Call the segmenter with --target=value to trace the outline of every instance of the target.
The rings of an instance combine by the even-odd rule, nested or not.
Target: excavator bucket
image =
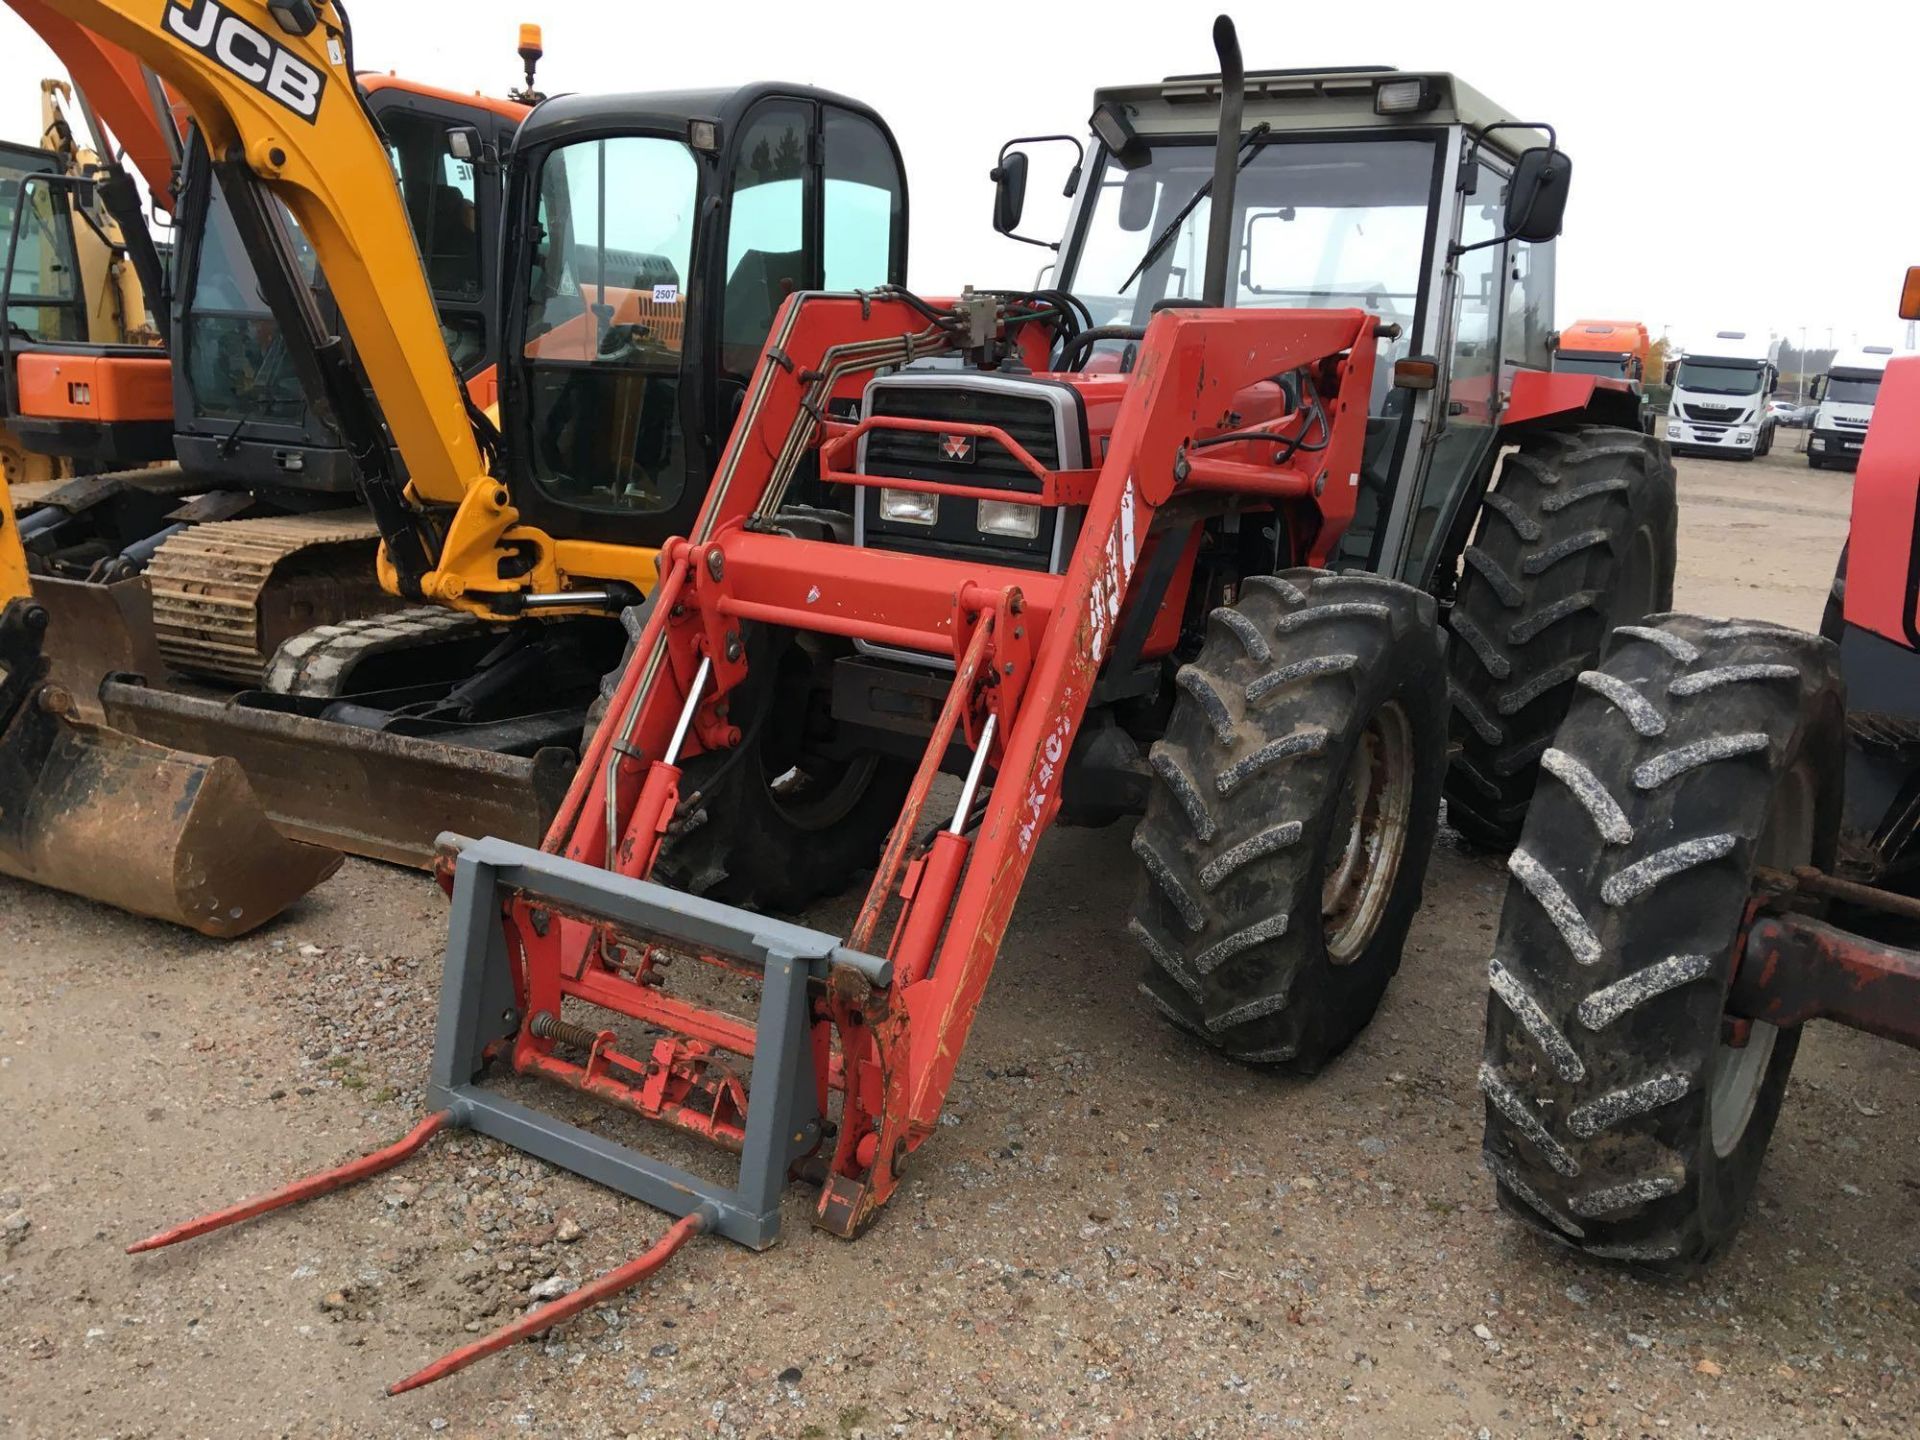
[[[25,596],[7,603],[0,629],[0,872],[223,938],[243,934],[270,919],[337,870],[340,854],[287,839],[273,828],[237,762],[169,749],[78,718],[69,692],[47,681],[43,646],[49,618],[45,609]]]
[[[133,576],[107,583],[41,575],[32,578],[32,594],[51,616],[44,645],[49,665],[47,680],[71,695],[82,717],[100,719],[98,692],[107,676],[125,672],[153,678],[166,673],[155,639],[147,581],[144,576]]]

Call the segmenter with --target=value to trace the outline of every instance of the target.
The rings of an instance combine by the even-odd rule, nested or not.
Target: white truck
[[[1837,353],[1826,374],[1815,381],[1813,397],[1818,403],[1811,425],[1807,453],[1809,468],[1856,468],[1885,368],[1896,352],[1893,346],[1871,346]]]
[[[1721,330],[1709,341],[1687,348],[1675,373],[1666,437],[1673,453],[1713,455],[1750,460],[1770,451],[1776,423],[1767,415],[1767,400],[1777,387],[1780,342],[1763,331]]]

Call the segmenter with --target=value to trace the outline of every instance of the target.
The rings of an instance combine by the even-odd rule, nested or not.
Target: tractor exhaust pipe
[[[1203,296],[1205,306],[1220,309],[1227,304],[1228,269],[1232,245],[1235,199],[1245,99],[1245,72],[1235,26],[1230,17],[1222,14],[1214,21],[1213,38],[1220,66],[1221,104],[1211,196],[1210,219]]]

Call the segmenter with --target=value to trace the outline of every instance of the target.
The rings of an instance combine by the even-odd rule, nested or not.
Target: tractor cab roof
[[[1547,144],[1547,134],[1531,128],[1451,74],[1360,66],[1254,71],[1247,73],[1245,122],[1249,127],[1263,121],[1280,133],[1325,130],[1379,129],[1385,131],[1460,125],[1479,132],[1498,125],[1486,138],[1487,145],[1511,158],[1531,147]],[[1218,120],[1220,77],[1216,74],[1171,76],[1159,82],[1099,88],[1095,93],[1095,109],[1111,102],[1124,108],[1134,128],[1143,136],[1213,135]],[[1399,84],[1413,81],[1420,89],[1415,108],[1382,115],[1375,107],[1381,86]]]

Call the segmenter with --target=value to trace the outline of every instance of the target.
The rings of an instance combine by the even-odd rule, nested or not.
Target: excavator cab
[[[555,98],[538,107],[523,126],[508,165],[509,265],[502,374],[506,480],[521,515],[554,536],[654,547],[691,525],[780,305],[794,292],[875,288],[905,280],[906,184],[897,146],[881,117],[857,100],[805,86],[763,83],[725,91]]]
[[[357,502],[359,485],[346,443],[325,413],[310,401],[214,173],[206,143],[196,130],[186,150],[175,292],[174,449],[189,476],[226,490],[259,488],[311,504]],[[485,159],[507,147],[526,107],[477,95],[459,95],[385,75],[360,77],[369,112],[376,118],[403,195],[452,361],[482,407],[496,399],[491,370],[497,358],[498,247],[490,242],[500,222],[500,166]],[[311,245],[285,207],[275,204],[272,213],[330,328],[344,330]],[[456,159],[448,145],[455,131],[478,133],[484,150],[472,160]]]
[[[52,173],[57,167],[56,157],[38,147],[0,141],[0,234],[12,235],[18,210],[28,197],[24,183],[30,175]],[[55,476],[56,468],[50,460],[24,448],[14,431],[11,395],[11,364],[0,384],[0,466],[9,485],[41,485]],[[11,346],[17,338],[38,334],[49,317],[36,270],[31,285],[23,271],[18,285],[4,285],[4,343]],[[51,317],[57,323],[78,319],[63,307],[54,310]]]

